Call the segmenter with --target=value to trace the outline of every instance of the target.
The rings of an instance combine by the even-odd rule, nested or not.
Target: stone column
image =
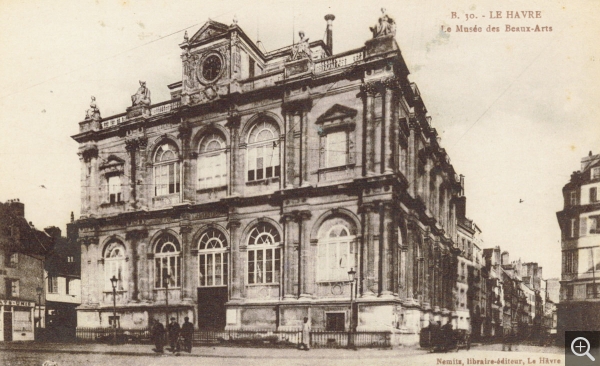
[[[364,159],[363,163],[366,168],[364,170],[367,175],[373,175],[375,172],[374,163],[375,147],[374,138],[375,140],[374,131],[375,116],[374,109],[374,96],[376,92],[376,87],[374,82],[370,82],[361,85],[362,94],[364,99],[364,109],[363,122],[364,126],[363,139]]]
[[[395,237],[394,232],[392,205],[392,201],[386,201],[381,204],[379,208],[380,219],[379,242],[379,254],[379,269],[380,296],[392,296],[394,291],[393,284],[393,253],[392,247],[395,247],[394,242]]]
[[[416,122],[411,120],[409,123],[409,127],[410,131],[408,139],[408,176],[407,176],[409,184],[409,193],[414,197],[416,196],[418,191],[416,178],[417,174],[417,162],[416,137],[417,129]]]
[[[193,244],[191,242],[190,234],[193,228],[187,224],[183,224],[180,228],[180,234],[182,238],[181,248],[182,260],[182,265],[180,269],[181,273],[181,299],[191,301],[193,290],[192,286],[193,282],[191,269],[194,264],[191,252]]]
[[[395,81],[392,77],[384,81],[384,87],[383,91],[384,95],[384,105],[382,129],[383,143],[382,165],[383,165],[382,169],[384,173],[392,173],[394,170],[394,155],[397,150],[396,140],[394,134],[394,126],[396,123],[392,117],[392,107],[394,98],[393,97]]]
[[[239,149],[239,130],[241,118],[237,112],[233,112],[228,116],[226,127],[228,127],[230,132],[230,146],[228,180],[229,181],[228,188],[228,195],[232,196],[236,196],[240,194],[238,187],[239,185],[239,178],[237,172],[240,154]]]
[[[129,155],[129,163],[130,167],[129,176],[129,199],[128,201],[129,209],[133,211],[136,209],[136,170],[137,166],[136,157],[136,152],[138,148],[138,144],[137,139],[133,138],[125,141],[125,148]]]
[[[311,217],[310,211],[302,211],[296,216],[296,220],[298,223],[298,237],[300,254],[299,267],[300,265],[299,276],[299,286],[300,298],[311,298],[312,296],[310,283],[309,268],[308,268],[310,252],[310,239],[306,229],[307,223],[306,221]]]
[[[179,137],[181,141],[182,151],[180,156],[181,160],[181,170],[182,172],[180,192],[181,191],[182,202],[187,201],[195,201],[195,191],[196,187],[195,182],[192,181],[193,174],[192,173],[192,168],[190,158],[190,146],[191,128],[186,121],[182,121],[179,127]]]
[[[408,299],[408,291],[409,285],[407,279],[407,263],[408,249],[408,245],[404,244],[400,248],[400,282],[401,286],[399,290],[400,291],[399,295],[401,299]]]
[[[302,131],[301,162],[302,160],[301,169],[301,176],[300,178],[301,182],[301,186],[308,186],[310,185],[308,180],[309,158],[310,155],[308,149],[309,131],[308,124],[307,111],[303,109],[300,116],[302,127]]]
[[[81,154],[84,164],[82,175],[87,178],[85,181],[87,186],[86,195],[84,200],[87,204],[86,210],[89,215],[93,216],[93,213],[97,212],[98,208],[99,194],[98,194],[100,186],[98,168],[98,150],[96,146],[88,146],[81,151]]]
[[[228,222],[230,242],[231,264],[231,277],[230,282],[232,287],[231,294],[231,300],[236,301],[240,301],[242,298],[243,276],[244,271],[240,255],[240,234],[239,232],[241,224],[239,220],[233,219]]]
[[[416,224],[412,222],[408,222],[408,230],[407,237],[408,239],[406,257],[406,276],[407,298],[413,299],[416,290],[414,287],[414,271],[413,267],[415,263],[414,262],[414,254],[416,242],[415,236]]]
[[[139,151],[137,159],[139,162],[139,167],[140,167],[135,184],[136,184],[136,197],[137,201],[136,204],[138,209],[148,209],[148,190],[149,192],[148,184],[151,180],[147,179],[147,170],[146,166],[147,154],[147,147],[148,141],[147,137],[138,137],[138,143]],[[138,186],[139,181],[139,188]]]
[[[296,267],[294,254],[295,250],[293,243],[294,239],[292,226],[293,226],[294,215],[290,214],[285,214],[282,216],[284,235],[284,257],[283,266],[284,282],[283,287],[284,299],[294,299],[299,295],[294,292],[294,285],[295,273],[294,271]]]
[[[366,220],[365,221],[365,231],[366,233],[363,263],[364,279],[364,286],[363,297],[375,296],[375,289],[379,287],[378,285],[376,272],[378,267],[377,263],[375,263],[376,251],[378,252],[379,240],[379,218],[376,211],[377,209],[377,205],[371,203],[369,204],[364,204],[363,208],[365,211]]]
[[[315,257],[312,255],[313,249],[310,238],[310,220],[312,216],[311,212],[308,210],[304,210],[299,213],[302,224],[301,228],[299,228],[302,232],[301,242],[303,261],[303,265],[305,276],[305,293],[312,297],[315,293]]]
[[[140,254],[138,246],[140,240],[147,237],[147,230],[132,230],[126,232],[125,239],[129,242],[131,249],[131,259],[129,267],[129,287],[131,290],[131,300],[136,302],[140,300],[140,278],[141,272],[139,267],[140,261]]]

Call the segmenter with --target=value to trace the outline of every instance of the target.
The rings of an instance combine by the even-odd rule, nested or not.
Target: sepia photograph
[[[600,365],[600,23],[600,2],[592,0],[435,1],[403,0],[226,0],[0,0],[0,259],[0,364],[9,366],[126,365],[525,365]]]

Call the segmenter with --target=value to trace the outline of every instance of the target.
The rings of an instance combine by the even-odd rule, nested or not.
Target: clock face
[[[221,71],[222,67],[222,62],[220,58],[216,55],[211,55],[205,59],[202,65],[202,77],[207,81],[214,81],[219,75]]]

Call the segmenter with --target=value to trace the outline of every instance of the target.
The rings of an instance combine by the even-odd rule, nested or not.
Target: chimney
[[[328,47],[331,54],[333,55],[333,51],[332,30],[332,23],[334,19],[335,21],[335,16],[332,14],[328,14],[323,18],[327,21],[326,36],[326,43]]]
[[[53,226],[51,226],[44,229],[44,230],[47,234],[53,238],[60,238],[62,233],[61,229],[57,227]]]
[[[21,200],[17,199],[11,199],[13,200],[9,200],[5,203],[7,203],[11,213],[16,216],[25,218],[25,215],[24,204],[19,201]]]
[[[460,175],[460,184],[461,188],[460,195],[463,196],[464,196],[464,185],[465,181],[464,180],[465,176],[461,174]]]

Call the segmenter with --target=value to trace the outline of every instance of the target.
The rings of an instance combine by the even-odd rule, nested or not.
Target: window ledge
[[[219,185],[221,186],[210,187],[200,188],[196,190],[196,193],[205,193],[213,191],[219,191],[226,190],[227,186],[228,185]]]
[[[251,185],[249,186],[255,185],[259,185],[264,184],[262,185],[267,185],[271,183],[279,182],[280,178],[281,177],[270,177],[272,178],[267,178],[258,180],[250,181],[246,181],[246,185]]]
[[[116,293],[120,294],[129,292],[126,290],[116,290]],[[103,290],[103,293],[108,294],[112,294],[113,292],[112,288],[111,290]],[[76,295],[71,295],[74,296]]]
[[[333,167],[329,167],[321,168],[316,172],[320,173],[333,172],[337,171],[341,171],[350,169],[354,169],[354,168],[356,164],[354,163],[350,163],[352,164],[347,164]]]
[[[102,203],[100,206],[100,208],[116,207],[125,205],[125,201],[117,201],[119,202],[109,203]]]
[[[248,284],[247,282],[246,286],[252,287],[263,286],[278,286],[281,284],[277,283],[258,283]]]

